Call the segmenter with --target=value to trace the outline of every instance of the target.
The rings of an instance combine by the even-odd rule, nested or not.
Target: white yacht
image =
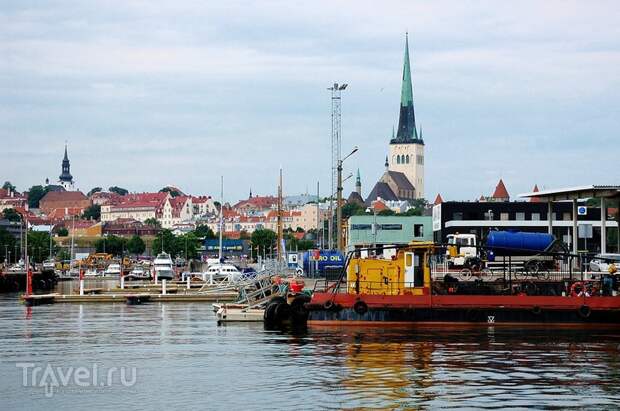
[[[169,254],[163,252],[158,254],[153,263],[154,270],[158,280],[164,279],[169,280],[174,279],[175,275],[173,267],[173,262]]]
[[[42,264],[42,271],[54,271],[56,266],[56,264],[54,260],[52,259],[46,259]]]
[[[145,269],[140,265],[136,264],[130,272],[126,277],[129,280],[141,280],[148,279],[149,275]]]
[[[105,277],[106,276],[118,276],[120,277],[121,272],[121,268],[120,264],[116,263],[112,263],[111,265],[110,263],[104,272]]]
[[[207,276],[207,280],[211,283],[227,281],[232,283],[238,281],[242,277],[243,273],[238,270],[234,265],[230,264],[214,264],[208,267],[206,272]]]

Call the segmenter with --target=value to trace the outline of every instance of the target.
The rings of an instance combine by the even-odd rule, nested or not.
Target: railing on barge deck
[[[499,256],[492,262],[482,261],[483,266],[489,269],[483,270],[470,269],[470,274],[463,279],[462,268],[450,269],[446,257],[446,245],[436,245],[434,254],[430,257],[429,264],[431,271],[431,282],[445,281],[447,275],[465,283],[469,282],[486,283],[496,282],[501,284],[505,293],[513,293],[523,291],[527,284],[557,284],[556,289],[561,288],[568,290],[573,283],[600,280],[602,276],[608,273],[594,273],[587,270],[590,261],[595,255],[584,253],[574,254],[563,252],[541,252],[527,257]],[[326,292],[337,293],[350,292],[351,288],[347,282],[347,268],[353,256],[360,255],[361,249],[347,253],[345,264],[341,270],[331,276],[327,275],[324,281],[317,281],[314,286],[313,292]],[[395,246],[390,248],[406,248],[406,246]],[[363,250],[372,251],[377,249],[368,248]],[[620,274],[616,279],[620,284]],[[360,291],[365,291],[360,286]],[[393,290],[396,286],[389,288]],[[401,288],[407,287],[397,285]]]

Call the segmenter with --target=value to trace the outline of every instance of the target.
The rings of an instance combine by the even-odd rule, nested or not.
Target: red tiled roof
[[[51,191],[46,193],[41,200],[42,202],[55,201],[78,201],[89,200],[82,192],[78,191]]]
[[[20,192],[13,191],[12,194],[8,190],[0,188],[0,199],[12,199],[10,198],[17,199],[26,199],[26,196],[19,193]]]
[[[113,209],[117,207],[119,208],[138,207],[153,207],[157,209],[161,208],[168,197],[168,193],[161,193],[145,193],[129,194],[121,197],[119,202],[113,206]]]
[[[386,204],[379,200],[376,200],[372,202],[372,207],[375,211],[379,212],[388,208]]]
[[[48,214],[48,218],[53,219],[63,219],[70,216],[77,216],[81,215],[84,209],[79,207],[70,207],[66,208],[58,208],[54,209]]]
[[[498,183],[492,196],[492,198],[499,199],[505,198],[509,198],[509,195],[502,179],[500,178],[499,182]]]
[[[260,208],[264,209],[266,208],[270,208],[277,203],[278,200],[277,197],[271,196],[264,196],[262,197],[256,196],[250,198],[246,200],[239,201],[238,203],[233,206],[233,208],[241,208],[245,207]]]
[[[444,202],[443,201],[443,200],[440,194],[438,193],[434,202],[434,205],[438,205]]]
[[[193,205],[194,204],[200,204],[208,202],[210,199],[211,201],[211,196],[201,196],[195,197],[193,196],[191,197]]]

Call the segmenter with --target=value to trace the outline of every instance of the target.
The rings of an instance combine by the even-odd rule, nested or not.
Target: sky
[[[416,122],[422,127],[425,144],[426,197],[432,201],[438,192],[446,200],[468,200],[491,194],[500,176],[512,197],[538,187],[551,188],[590,184],[619,184],[620,130],[620,5],[615,1],[383,1],[248,2],[244,1],[0,1],[0,180],[11,180],[19,190],[58,179],[65,141],[68,145],[72,173],[78,187],[85,192],[96,186],[120,186],[136,192],[156,190],[174,184],[187,193],[219,196],[220,176],[224,176],[226,202],[247,198],[249,190],[260,195],[276,193],[279,168],[283,167],[285,194],[314,193],[319,180],[322,195],[329,195],[330,171],[331,99],[327,87],[336,82],[350,85],[342,94],[342,153],[357,145],[360,150],[344,163],[345,175],[360,169],[364,196],[382,175],[391,132],[398,120],[405,33],[409,33]],[[345,197],[353,189],[354,179],[345,182]]]

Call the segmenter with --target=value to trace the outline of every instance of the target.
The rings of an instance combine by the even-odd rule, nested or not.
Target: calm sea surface
[[[107,409],[298,409],[378,407],[385,408],[595,408],[612,409],[620,407],[620,334],[612,330],[554,330],[536,329],[514,330],[496,327],[460,328],[313,328],[298,334],[264,330],[262,324],[235,324],[217,327],[211,305],[202,303],[154,303],[137,306],[114,304],[53,305],[27,308],[18,303],[17,295],[0,295],[0,410]]]

